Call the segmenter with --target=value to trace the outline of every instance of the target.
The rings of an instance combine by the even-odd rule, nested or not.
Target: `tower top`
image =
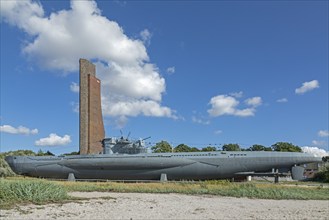
[[[80,77],[83,74],[89,75],[96,76],[96,66],[92,63],[86,59],[81,58],[79,59],[79,63]]]

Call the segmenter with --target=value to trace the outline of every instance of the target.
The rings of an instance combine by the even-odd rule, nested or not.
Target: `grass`
[[[10,208],[15,204],[30,203],[39,204],[43,204],[51,202],[60,202],[69,199],[69,197],[67,194],[67,190],[62,186],[53,182],[45,180],[38,180],[28,179],[24,180],[18,179],[17,180],[1,179],[0,186],[0,208]]]
[[[98,191],[100,192],[143,193],[164,193],[197,194],[205,194],[236,197],[245,197],[259,199],[274,199],[279,200],[283,199],[302,200],[329,200],[329,187],[306,187],[268,184],[248,182],[249,183],[234,183],[227,181],[214,181],[192,182],[140,183],[97,182],[76,182],[56,181],[28,178],[9,178],[5,179],[1,179],[0,186],[0,208],[8,208],[12,207],[16,204],[32,203],[37,204],[43,204],[51,202],[63,202],[71,200],[75,198],[68,196],[67,192],[79,191],[88,192]]]
[[[289,186],[259,183],[234,183],[227,181],[207,181],[203,182],[178,182],[156,183],[128,183],[106,182],[59,182],[69,191],[83,191],[120,192],[124,193],[128,192],[139,193],[170,193],[193,194],[206,194],[236,197],[244,197],[262,199],[287,199],[310,200],[329,200],[329,188],[317,187],[309,187]]]

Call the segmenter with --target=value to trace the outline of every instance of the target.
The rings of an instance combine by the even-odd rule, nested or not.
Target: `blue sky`
[[[277,142],[290,142],[296,145],[328,150],[328,1],[322,1],[121,1],[76,1],[1,1],[1,151],[25,149],[50,151],[59,154],[78,150],[79,138],[77,106],[78,102],[78,59],[85,58],[90,60],[97,66],[97,75],[102,81],[103,112],[106,136],[120,136],[120,130],[136,138],[151,136],[150,143],[166,140],[174,146],[182,143],[199,148],[211,145],[219,147],[227,143],[237,143],[246,148],[254,144],[269,146]]]

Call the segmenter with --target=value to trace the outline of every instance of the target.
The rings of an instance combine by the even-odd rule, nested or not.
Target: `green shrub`
[[[323,166],[325,167],[317,173],[315,175],[314,179],[315,181],[319,181],[329,183],[329,164],[325,165],[327,166]]]
[[[12,170],[8,164],[4,159],[4,157],[0,157],[0,177],[9,177],[17,175],[12,171]]]

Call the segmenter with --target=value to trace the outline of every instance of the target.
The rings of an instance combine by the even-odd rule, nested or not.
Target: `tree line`
[[[300,147],[287,142],[278,142],[269,147],[263,146],[264,145],[255,144],[246,149],[245,148],[241,148],[239,144],[224,144],[221,149],[212,146],[208,146],[201,149],[199,149],[195,147],[191,147],[187,145],[183,144],[180,144],[175,147],[171,146],[167,141],[163,141],[156,143],[156,145],[152,147],[151,148],[152,152],[155,153],[176,152],[205,152],[221,150],[224,151],[271,151],[292,152],[302,152],[302,149]]]

